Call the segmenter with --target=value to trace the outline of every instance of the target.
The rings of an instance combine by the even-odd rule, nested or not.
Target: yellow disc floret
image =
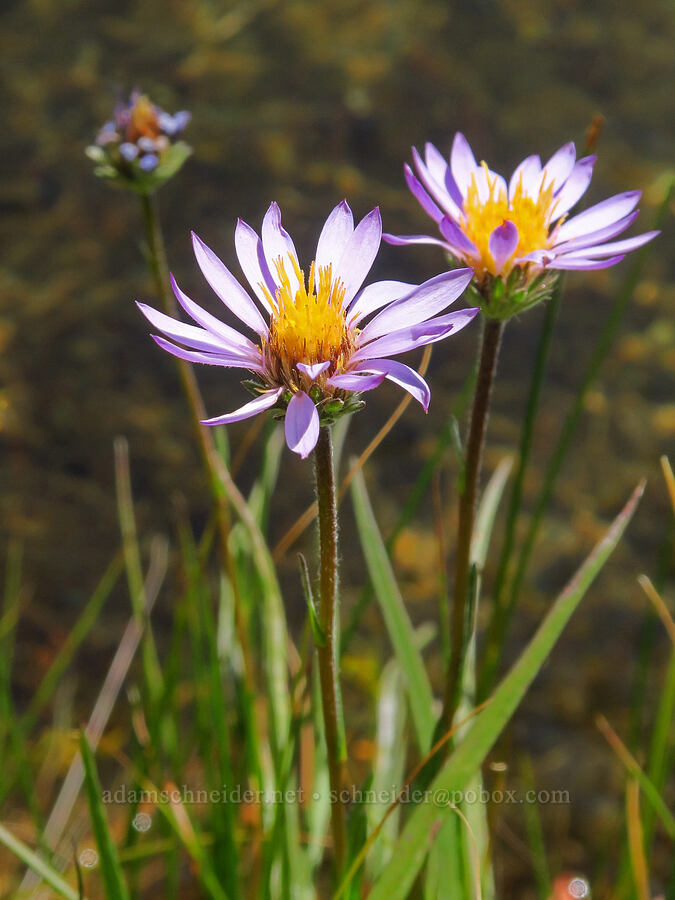
[[[518,230],[519,240],[516,249],[503,268],[503,274],[508,274],[512,267],[513,260],[539,249],[546,249],[550,242],[549,229],[554,212],[553,183],[543,184],[535,199],[523,190],[522,177],[518,182],[510,201],[505,187],[499,184],[496,176],[491,176],[485,163],[483,164],[489,192],[487,199],[481,199],[475,174],[473,175],[463,206],[463,229],[468,238],[477,246],[479,257],[475,266],[477,276],[481,278],[487,273],[496,274],[494,261],[489,251],[489,238],[493,231],[507,220],[512,221]]]
[[[345,287],[340,279],[332,280],[332,266],[318,267],[312,262],[307,281],[296,260],[291,256],[291,261],[299,286],[295,291],[281,258],[275,261],[278,285],[275,298],[263,287],[272,311],[268,337],[263,348],[268,367],[276,380],[288,385],[291,389],[304,388],[306,377],[296,369],[299,362],[308,365],[329,361],[331,365],[320,379],[320,384],[332,374],[343,369],[354,350],[355,333],[347,328],[344,306]]]

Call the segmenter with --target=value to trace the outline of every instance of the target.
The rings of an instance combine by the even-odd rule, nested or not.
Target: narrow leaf
[[[90,816],[95,839],[99,852],[102,878],[105,886],[106,900],[130,900],[122,869],[109,828],[102,799],[102,791],[92,751],[84,731],[80,737],[80,747],[85,773],[85,786],[89,804]]]
[[[547,658],[568,621],[596,576],[618,543],[643,493],[645,483],[641,483],[612,525],[556,601],[519,659],[498,687],[489,706],[478,718],[465,738],[451,756],[431,785],[432,801],[416,807],[396,845],[390,865],[373,887],[369,900],[402,900],[407,896],[427,853],[435,831],[451,812],[444,798],[464,789],[475,771],[480,766]]]
[[[397,585],[386,550],[369,501],[362,472],[355,475],[352,485],[352,497],[361,544],[375,592],[396,654],[407,681],[412,716],[421,753],[425,753],[430,747],[435,726],[435,718],[433,710],[433,696],[421,655],[416,644],[414,630]]]

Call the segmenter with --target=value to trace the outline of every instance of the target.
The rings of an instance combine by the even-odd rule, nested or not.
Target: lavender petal
[[[425,282],[407,295],[393,302],[368,323],[357,338],[357,347],[362,347],[370,341],[383,335],[416,325],[429,319],[452,304],[467,287],[473,276],[473,269],[462,268],[443,273]]]
[[[382,223],[379,208],[376,207],[362,219],[347,242],[339,262],[333,271],[333,277],[340,277],[345,289],[344,304],[348,305],[359,290],[372,266],[380,246],[382,231]]]
[[[430,388],[422,376],[412,368],[398,361],[390,359],[370,359],[359,364],[354,371],[366,371],[374,373],[383,373],[387,379],[398,385],[411,394],[427,412],[430,400]]]
[[[318,413],[314,403],[308,395],[300,391],[293,395],[288,405],[285,420],[285,436],[288,447],[304,459],[312,452],[318,440],[320,425]]]
[[[353,214],[346,200],[342,200],[332,211],[326,220],[319,238],[316,251],[315,264],[317,270],[332,264],[334,270],[339,262],[348,242],[354,231]]]
[[[203,420],[201,424],[209,426],[225,425],[237,422],[254,416],[272,407],[277,401],[283,392],[285,388],[279,388],[264,393],[254,399],[231,413]]]
[[[518,230],[515,224],[511,221],[507,219],[501,225],[494,229],[490,235],[488,243],[488,248],[495,264],[495,273],[500,275],[505,264],[514,253],[518,244],[519,236]]]
[[[641,195],[641,191],[631,191],[616,195],[601,202],[580,213],[567,221],[561,226],[557,234],[558,242],[581,236],[603,227],[611,225],[631,212],[637,205]]]
[[[264,254],[262,242],[255,230],[242,220],[238,219],[235,231],[235,248],[240,265],[252,289],[268,313],[273,313],[268,299],[261,285],[265,286],[272,298],[276,296],[277,286],[270,272]]]
[[[197,262],[205,278],[219,298],[237,317],[260,335],[267,335],[268,328],[260,312],[251,298],[224,264],[208,246],[200,240],[196,234],[192,232],[193,247]]]

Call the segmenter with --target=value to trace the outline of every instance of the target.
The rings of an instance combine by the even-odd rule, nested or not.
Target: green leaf
[[[427,853],[435,832],[452,812],[447,803],[455,792],[463,791],[506,725],[558,639],[568,621],[598,573],[618,543],[638,503],[644,489],[644,483],[640,483],[624,508],[612,524],[605,536],[597,545],[555,602],[534,636],[518,660],[496,690],[490,704],[478,717],[465,738],[453,753],[431,785],[432,799],[416,807],[395,847],[392,862],[375,884],[368,900],[405,900]]]
[[[0,841],[4,846],[33,871],[59,895],[67,900],[79,900],[78,892],[65,882],[55,870],[26,845],[15,836],[0,823]]]
[[[172,177],[176,174],[192,154],[192,148],[185,142],[179,141],[166,150],[162,156],[159,164],[152,174],[157,178],[163,182]]]
[[[85,778],[85,786],[88,798],[91,822],[100,857],[101,873],[105,888],[106,900],[130,900],[122,869],[106,818],[102,797],[102,791],[93,755],[85,734],[81,731],[80,740],[80,750],[84,766]]]
[[[352,483],[352,496],[361,545],[380,607],[396,654],[407,681],[412,716],[421,753],[426,753],[430,747],[435,725],[435,718],[433,710],[433,696],[422,658],[417,646],[413,627],[397,585],[385,547],[370,504],[362,471],[358,470]]]
[[[320,647],[326,646],[326,634],[319,620],[314,600],[310,577],[307,563],[303,553],[297,553],[300,567],[302,584],[308,611],[309,620],[315,644]]]

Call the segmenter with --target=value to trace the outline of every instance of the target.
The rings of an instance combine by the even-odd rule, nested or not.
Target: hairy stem
[[[457,708],[461,684],[466,619],[469,597],[470,573],[470,554],[479,479],[491,396],[504,323],[498,320],[484,319],[479,366],[466,450],[462,491],[460,497],[455,566],[455,579],[451,613],[451,632],[450,637],[451,655],[447,673],[443,711],[440,722],[443,731],[450,730]]]
[[[331,793],[331,822],[336,872],[339,876],[344,868],[346,849],[346,827],[345,806],[339,795],[345,783],[346,769],[346,753],[342,720],[342,705],[339,681],[338,551],[337,506],[331,434],[329,427],[322,427],[315,451],[315,466],[320,548],[320,594],[319,619],[324,638],[323,645],[317,647],[323,714]]]

